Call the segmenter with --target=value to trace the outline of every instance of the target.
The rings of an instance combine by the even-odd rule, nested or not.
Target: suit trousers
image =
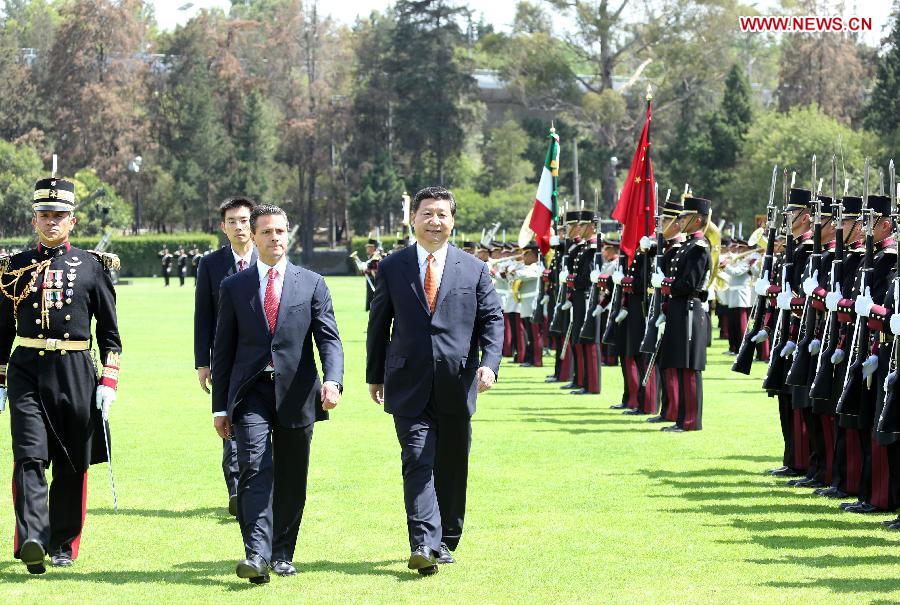
[[[225,481],[229,496],[236,496],[240,472],[237,457],[237,444],[235,438],[223,440],[223,445],[222,468]]]
[[[455,415],[438,413],[432,399],[419,417],[393,416],[397,435],[401,448],[404,494],[409,540],[411,551],[422,544],[437,553],[443,541],[451,551],[457,548],[464,524],[469,453],[471,445],[471,418],[467,414]]]
[[[279,423],[276,412],[275,383],[261,378],[256,382],[233,412],[233,427],[237,448],[237,455],[240,472],[237,491],[238,503],[238,518],[247,558],[256,553],[270,564],[279,561],[292,561],[306,498],[308,468],[313,425],[296,428],[285,427]]]

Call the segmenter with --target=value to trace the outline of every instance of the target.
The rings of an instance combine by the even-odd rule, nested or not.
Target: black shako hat
[[[75,184],[63,178],[46,178],[38,180],[35,184],[32,205],[32,211],[60,211],[75,212]]]

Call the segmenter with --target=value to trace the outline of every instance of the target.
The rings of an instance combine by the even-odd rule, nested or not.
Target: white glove
[[[657,318],[655,322],[655,326],[660,329],[666,322],[666,315],[661,313]]]
[[[615,318],[615,321],[617,324],[622,322],[626,318],[628,314],[628,310],[626,308],[622,308],[617,314]]]
[[[595,269],[591,271],[589,278],[591,283],[594,284],[596,283],[601,273],[600,269],[599,268],[595,268]]]
[[[710,309],[709,303],[705,301],[701,303],[701,308],[703,312],[708,313]]]
[[[604,310],[600,305],[596,305],[594,309],[593,309],[591,313],[592,317],[596,317],[602,314]]]
[[[96,393],[96,408],[102,412],[102,417],[104,421],[108,420],[108,416],[111,405],[117,399],[116,391],[111,387],[103,385],[98,385]]]
[[[777,296],[776,301],[776,305],[779,309],[783,310],[790,311],[791,307],[790,306],[793,296],[792,292],[788,291],[781,291]]]
[[[546,305],[550,302],[550,298],[548,294],[544,294],[540,302],[541,305]]]
[[[661,340],[664,334],[666,329],[666,324],[664,320],[662,323],[658,325],[657,337],[657,341]]]
[[[871,309],[874,304],[869,287],[866,287],[864,294],[858,295],[855,302],[854,308],[857,315],[861,317],[869,317]]]
[[[550,238],[549,242],[551,246],[557,246],[560,244],[560,240],[559,236],[554,234]]]
[[[830,360],[833,365],[840,365],[844,361],[845,357],[845,353],[843,349],[836,349],[832,355]]]
[[[657,270],[652,274],[651,279],[651,285],[655,288],[661,288],[665,276],[659,268]]]
[[[620,285],[624,277],[624,273],[619,269],[615,269],[617,270],[612,274],[612,280],[614,284],[619,285]]]
[[[900,314],[894,313],[890,319],[890,326],[891,332],[895,335],[900,335]]]
[[[754,286],[755,293],[759,296],[765,296],[771,284],[770,283],[768,278],[770,273],[767,270],[763,275],[758,278]]]
[[[808,350],[811,355],[818,355],[821,350],[821,339],[813,339],[808,346]]]
[[[789,356],[793,355],[796,349],[796,344],[792,341],[787,341],[781,351],[781,356],[786,359]]]
[[[643,236],[639,242],[639,246],[641,250],[646,251],[650,249],[654,243],[653,239],[647,236]]]
[[[877,369],[879,364],[879,360],[877,355],[870,355],[862,365],[862,376],[869,380],[872,375]]]
[[[829,311],[833,312],[837,311],[838,304],[842,298],[842,293],[838,290],[829,292],[826,296],[826,307]]]
[[[818,270],[816,270],[811,277],[806,278],[803,282],[803,290],[807,296],[811,296],[816,288],[818,287]]]
[[[7,397],[7,392],[6,387],[0,387],[0,413],[5,410]]]
[[[569,270],[568,272],[567,268],[564,268],[560,271],[558,280],[560,284],[565,284],[566,281],[569,275]]]
[[[572,302],[568,300],[567,300],[560,306],[561,310],[568,311],[571,307],[572,309]]]
[[[764,342],[768,339],[768,332],[764,329],[760,329],[751,339],[752,342],[758,344]]]

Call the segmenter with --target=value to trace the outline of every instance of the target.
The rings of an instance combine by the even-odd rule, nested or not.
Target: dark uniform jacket
[[[95,320],[96,345],[105,366],[117,382],[121,342],[117,324],[115,290],[108,271],[118,268],[118,259],[112,255],[82,250],[66,244],[52,250],[42,246],[12,256],[2,274],[3,293],[0,297],[0,365],[8,364],[7,380],[14,459],[35,458],[66,465],[76,472],[85,471],[89,465],[106,461],[101,414],[94,405],[99,374],[89,350],[81,351],[43,350],[21,346],[11,350],[15,337],[69,341],[92,341],[91,324]],[[17,308],[10,296],[21,297]]]
[[[674,254],[667,272],[663,290],[667,297],[665,304],[666,326],[656,364],[661,368],[684,368],[701,371],[705,369],[709,317],[702,307],[706,284],[711,266],[710,245],[701,232],[690,235]]]
[[[655,256],[655,245],[649,251],[637,249],[623,281],[625,304],[628,314],[625,320],[625,355],[635,357],[641,355],[641,347],[646,327],[646,320],[645,311],[649,313],[649,306],[650,298],[646,294]]]

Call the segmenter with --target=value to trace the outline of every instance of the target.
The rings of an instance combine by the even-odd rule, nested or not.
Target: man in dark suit
[[[370,311],[367,338],[367,380],[372,398],[393,416],[401,451],[405,502],[411,554],[408,567],[428,576],[438,571],[437,563],[453,563],[451,553],[458,545],[463,527],[472,415],[475,411],[477,394],[490,389],[499,371],[504,327],[500,301],[492,285],[487,264],[447,243],[453,228],[456,204],[451,192],[441,187],[429,187],[417,193],[411,205],[417,244],[389,256],[379,265],[379,277]]]
[[[216,324],[220,285],[225,278],[237,272],[256,265],[258,255],[253,243],[249,222],[250,214],[256,203],[249,198],[237,196],[226,199],[219,207],[221,218],[220,228],[229,240],[229,245],[205,256],[201,256],[197,270],[197,283],[195,295],[194,334],[194,346],[195,364],[201,388],[209,394],[211,376],[210,363]],[[229,513],[236,516],[237,510],[237,486],[239,473],[235,443],[233,439],[224,439],[223,444],[222,469],[229,495]]]
[[[260,256],[256,266],[228,277],[222,282],[212,364],[212,386],[214,425],[221,439],[235,435],[240,472],[237,495],[238,517],[247,557],[237,564],[237,575],[254,583],[269,582],[268,565],[279,575],[288,576],[297,572],[291,563],[305,503],[309,456],[314,421],[327,419],[329,410],[337,406],[342,389],[343,353],[328,288],[320,275],[289,263],[286,254],[289,224],[285,212],[276,206],[259,205],[250,214],[250,228]],[[324,381],[320,379],[313,352],[313,339],[322,362]]]

